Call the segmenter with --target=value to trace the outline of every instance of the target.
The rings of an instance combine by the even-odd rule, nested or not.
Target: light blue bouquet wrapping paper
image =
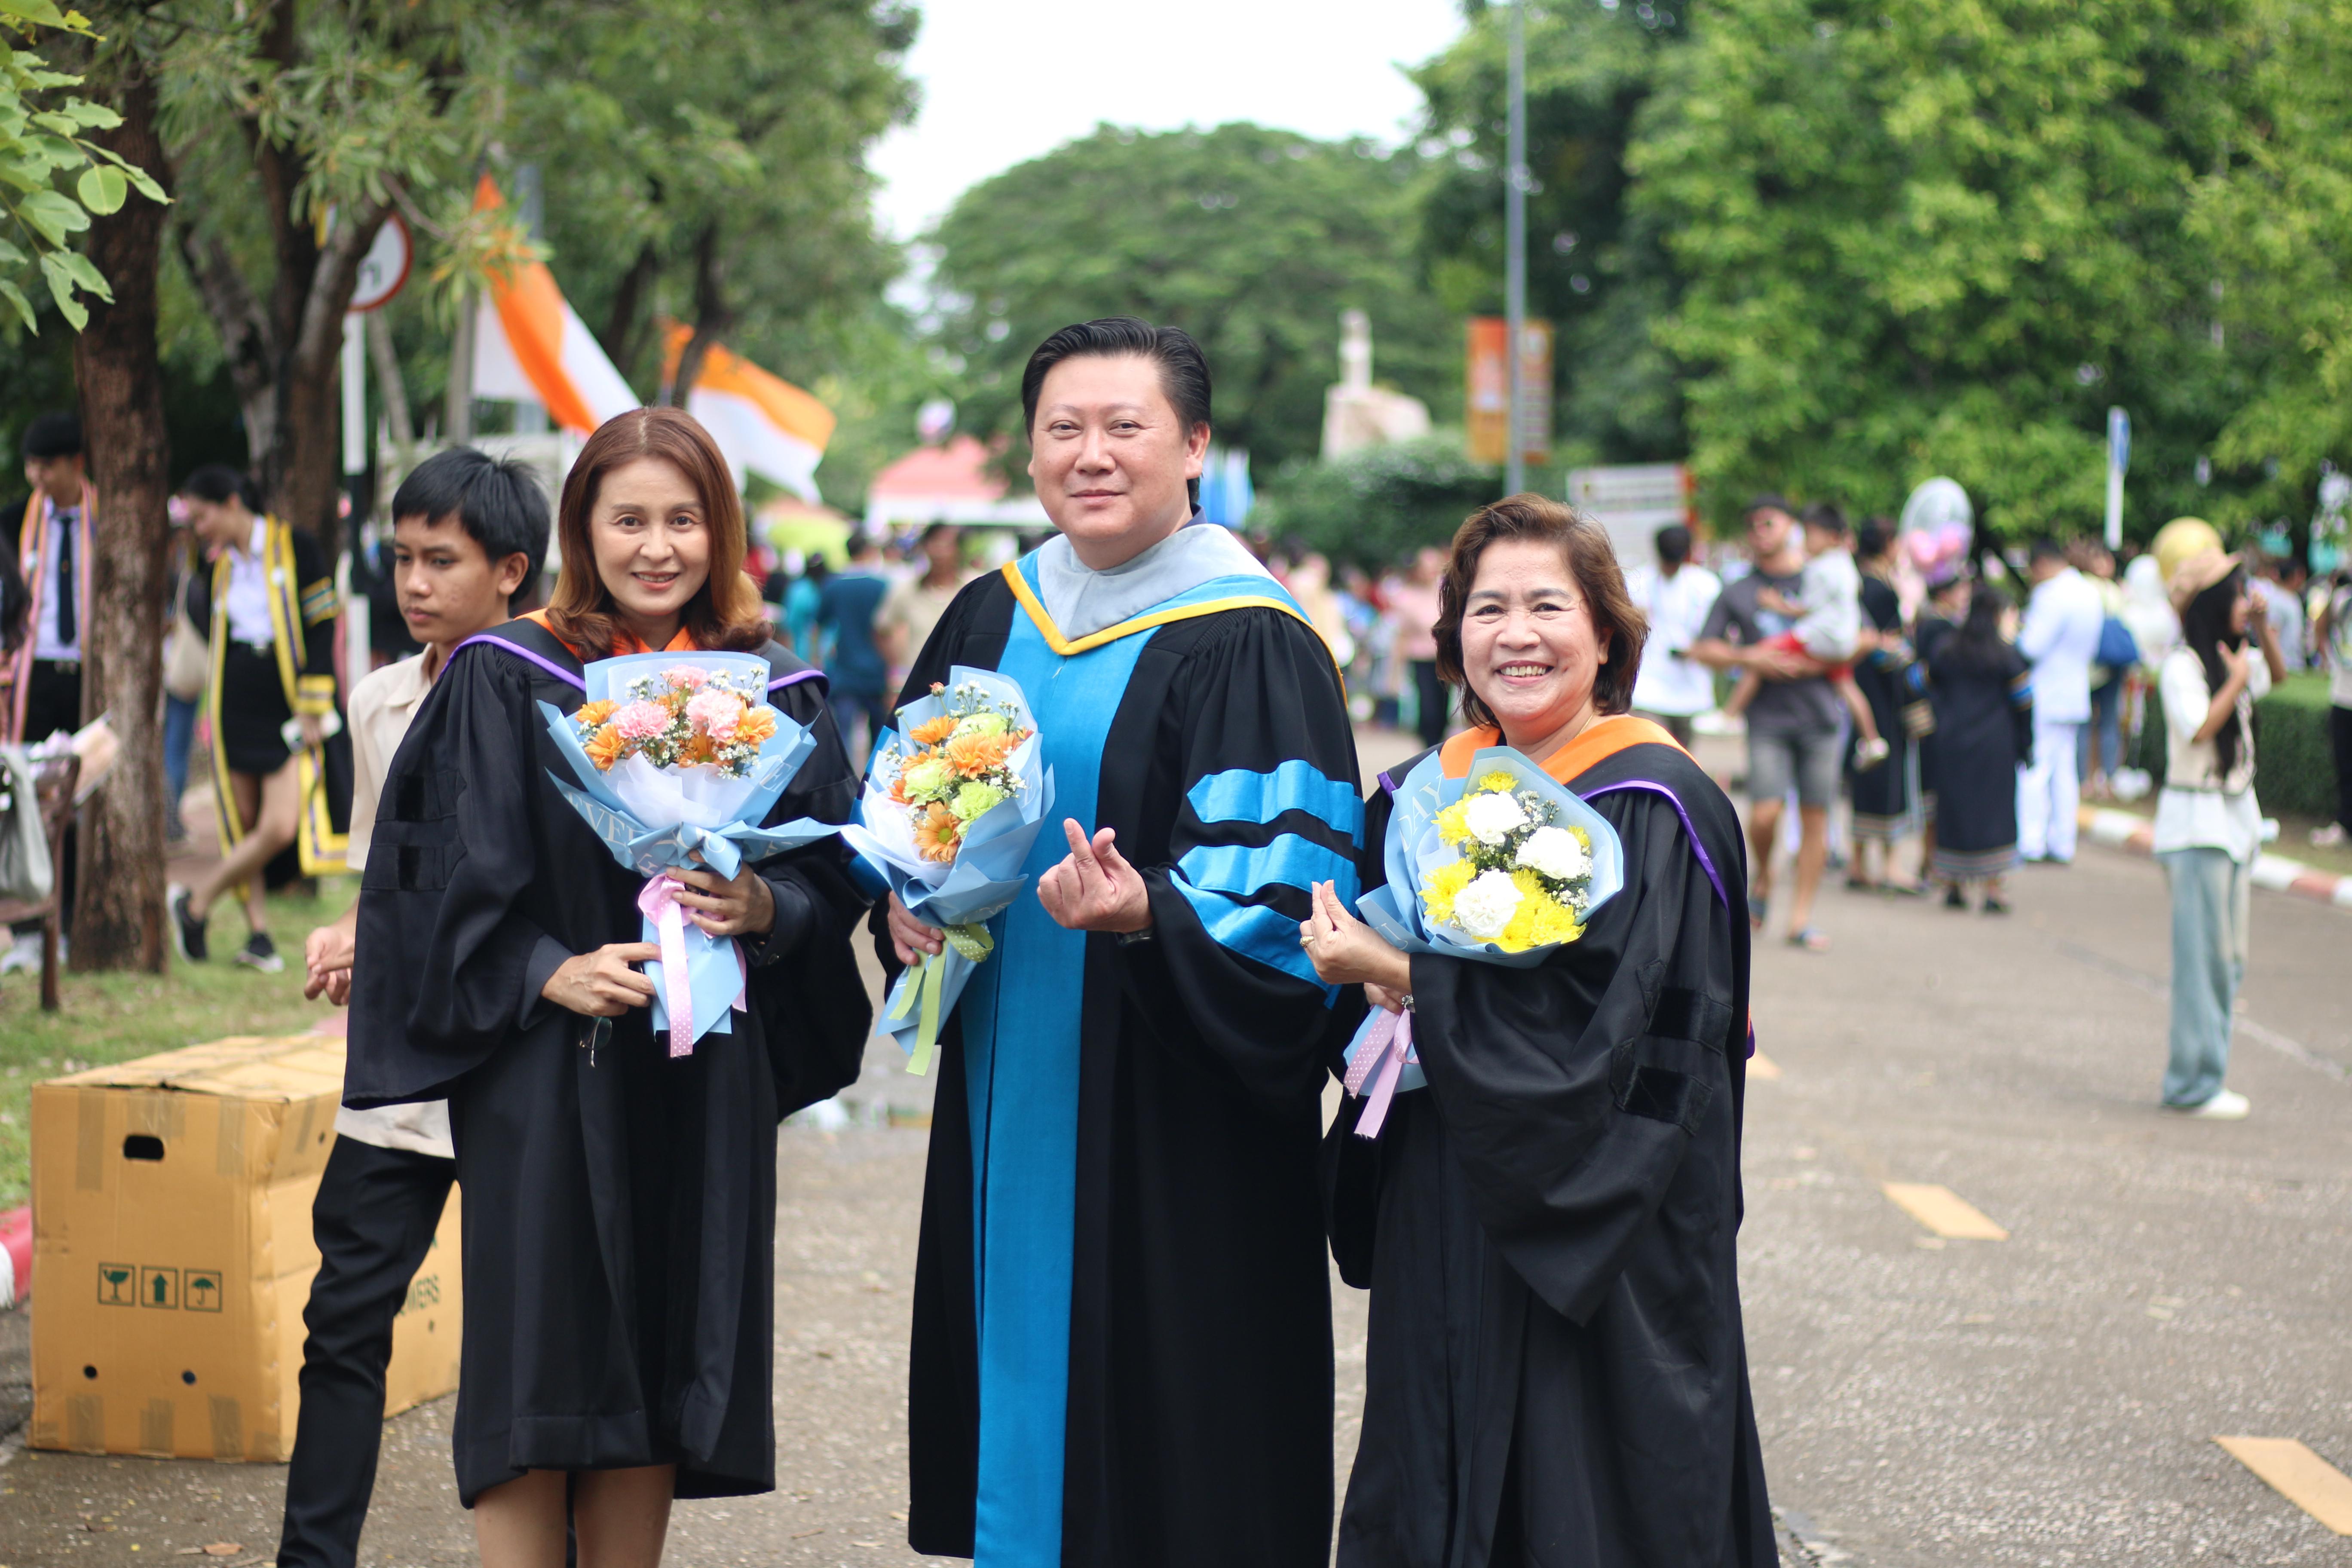
[[[1007,757],[1007,765],[1022,787],[967,824],[954,861],[928,861],[915,849],[910,812],[888,796],[909,746],[901,736],[949,712],[947,696],[929,694],[897,710],[898,729],[877,737],[856,823],[839,829],[842,837],[915,918],[947,931],[943,951],[900,974],[885,1005],[881,1026],[909,1056],[909,1072],[927,1073],[939,1032],[977,965],[993,950],[984,923],[1008,906],[1030,879],[1021,869],[1054,803],[1054,773],[1041,761],[1040,741],[1029,704],[1018,683],[992,670],[954,666],[946,683],[950,694],[968,686],[1013,716],[1013,727],[1032,731]]]
[[[538,704],[555,744],[572,766],[572,780],[549,770],[553,784],[621,864],[654,884],[673,868],[706,868],[731,878],[741,866],[839,833],[838,826],[804,818],[771,827],[759,826],[816,747],[814,733],[770,704],[775,726],[745,778],[726,779],[710,767],[662,771],[636,756],[604,773],[589,759],[570,715],[543,701]],[[689,921],[681,921],[692,1013],[684,1038],[689,1044],[709,1033],[731,1033],[730,1011],[743,993],[746,968],[733,939],[709,936]],[[584,664],[585,701],[627,700],[630,680],[685,665],[726,676],[730,689],[764,700],[771,667],[756,654],[696,652],[629,655]],[[673,1037],[669,966],[656,959],[644,967],[656,987],[651,1021],[656,1033]],[[663,935],[654,915],[646,911],[641,941],[659,945]],[[641,895],[641,911],[656,900]]]
[[[1591,864],[1582,922],[1623,887],[1624,859],[1622,843],[1608,821],[1527,756],[1507,746],[1476,752],[1465,777],[1446,778],[1434,751],[1407,774],[1395,790],[1382,852],[1387,882],[1359,896],[1356,914],[1391,945],[1407,953],[1433,953],[1517,968],[1532,968],[1548,959],[1561,943],[1550,943],[1511,953],[1494,942],[1480,942],[1453,926],[1433,926],[1426,918],[1421,895],[1425,875],[1459,858],[1459,849],[1440,837],[1436,817],[1461,798],[1474,782],[1497,771],[1513,774],[1518,789],[1532,791],[1554,808],[1553,826],[1580,829],[1588,839]],[[1374,1006],[1345,1050],[1349,1093],[1363,1091],[1376,1073],[1390,1093],[1421,1089],[1427,1079],[1412,1049],[1409,1021]],[[1389,1095],[1383,1093],[1358,1124],[1366,1136],[1376,1136]]]

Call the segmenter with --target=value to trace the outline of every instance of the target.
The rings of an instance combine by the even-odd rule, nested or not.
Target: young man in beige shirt
[[[394,1321],[437,1228],[456,1170],[446,1101],[339,1111],[336,1139],[314,1203],[313,1222],[320,1259],[307,1308],[300,1409],[289,1477],[278,1563],[285,1568],[352,1568],[375,1473]],[[373,671],[353,688],[349,703],[355,773],[347,864],[363,874],[383,782],[412,720],[452,652],[467,638],[505,622],[542,568],[551,529],[547,499],[528,469],[462,447],[433,456],[409,475],[394,496],[394,577],[400,610],[424,653]],[[306,995],[348,1000],[357,908],[308,938]]]

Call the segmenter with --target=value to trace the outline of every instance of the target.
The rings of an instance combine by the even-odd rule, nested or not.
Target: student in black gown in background
[[[699,426],[680,411],[652,408],[617,416],[591,437],[567,479],[558,515],[562,569],[550,608],[461,645],[419,711],[385,781],[360,903],[345,1103],[360,1106],[448,1098],[464,1205],[465,1337],[454,1445],[460,1500],[472,1509],[486,1568],[561,1568],[566,1558],[567,1489],[584,1566],[639,1568],[659,1562],[671,1500],[772,1490],[772,1374],[775,1142],[779,1117],[855,1079],[871,1015],[848,939],[865,909],[837,838],[719,875],[684,871],[690,918],[709,933],[739,937],[748,966],[747,1008],[675,1060],[651,1033],[636,875],[622,868],[549,780],[568,773],[536,704],[578,707],[583,661],[650,649],[761,651],[773,672],[770,701],[816,733],[818,744],[768,819],[845,820],[856,785],[829,715],[822,678],[771,642],[755,587],[741,574],[743,518],[723,459]]]
[[[1965,887],[1980,884],[1985,913],[2007,913],[2003,879],[2018,862],[2018,773],[2033,759],[2032,676],[2025,660],[2000,631],[2011,601],[2000,587],[1979,582],[1971,590],[1964,623],[1921,644],[1936,716],[1936,837],[1929,864],[1933,876],[1945,886],[1945,906],[1958,910],[1967,908]]]
[[[1628,714],[1645,629],[1600,529],[1554,501],[1521,494],[1474,514],[1455,537],[1437,631],[1441,668],[1475,727],[1439,749],[1444,773],[1463,777],[1479,747],[1509,743],[1593,805],[1623,841],[1626,883],[1572,942],[1531,969],[1397,951],[1352,917],[1327,884],[1299,939],[1325,981],[1362,984],[1373,1005],[1411,1008],[1426,1089],[1397,1095],[1376,1142],[1354,1135],[1364,1101],[1349,1101],[1326,1140],[1331,1235],[1343,1279],[1371,1292],[1365,1416],[1339,1529],[1339,1568],[1769,1568],[1777,1561],[1749,1391],[1736,1276],[1740,1115],[1750,1039],[1743,838],[1729,802],[1662,727]],[[1420,758],[1384,773],[1368,810],[1363,879],[1380,882],[1391,791]]]

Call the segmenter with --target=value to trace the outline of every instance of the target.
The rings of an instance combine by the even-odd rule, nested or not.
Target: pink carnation
[[[624,738],[635,741],[649,740],[661,734],[670,724],[670,713],[661,704],[646,700],[636,700],[623,706],[613,716],[612,721]]]
[[[740,698],[730,692],[714,689],[702,691],[686,703],[686,717],[714,739],[722,742],[730,740],[744,711],[744,705]]]
[[[709,679],[709,672],[698,667],[681,665],[670,668],[664,671],[662,678],[671,690],[697,690],[706,685]]]

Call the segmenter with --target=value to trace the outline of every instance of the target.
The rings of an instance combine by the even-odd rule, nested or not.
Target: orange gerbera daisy
[[[968,777],[980,776],[1002,765],[1015,742],[1010,734],[966,734],[950,740],[946,748],[949,763],[959,773]]]
[[[585,704],[573,714],[574,721],[583,726],[592,727],[603,725],[617,709],[618,703],[605,699]]]
[[[692,736],[679,751],[679,764],[689,766],[713,763],[717,761],[716,743],[707,735],[698,733]]]
[[[736,742],[755,746],[762,743],[775,733],[773,712],[764,705],[751,707],[737,723],[733,733]]]
[[[943,805],[934,803],[928,807],[924,816],[916,821],[914,828],[915,844],[919,853],[928,860],[943,863],[952,861],[955,858],[962,824]]]
[[[583,746],[586,755],[600,771],[609,771],[622,757],[627,744],[614,725],[605,724],[588,738]]]
[[[959,720],[950,715],[943,715],[915,727],[909,733],[909,738],[917,746],[929,746],[947,739],[955,729]]]

